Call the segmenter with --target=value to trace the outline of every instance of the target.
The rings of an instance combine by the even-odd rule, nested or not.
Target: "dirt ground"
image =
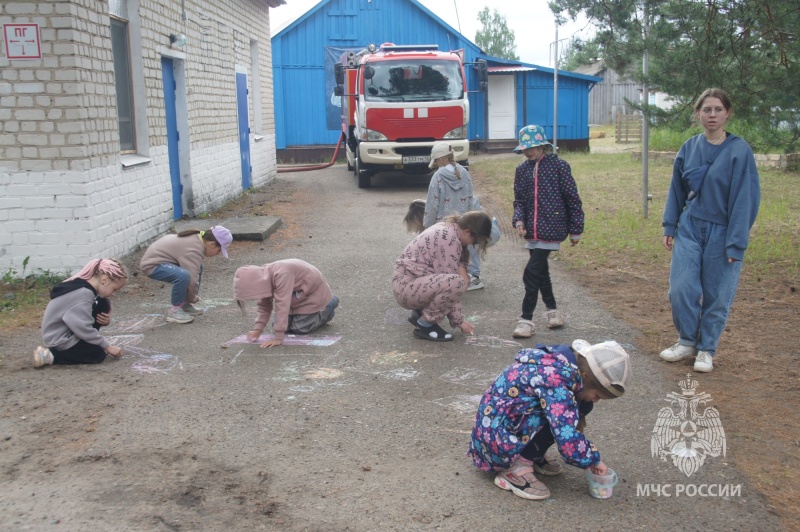
[[[737,450],[737,465],[767,498],[772,509],[781,516],[788,529],[796,529],[800,524],[800,436],[800,413],[797,408],[800,391],[800,369],[797,365],[800,319],[800,294],[796,279],[781,278],[766,280],[749,275],[746,261],[733,307],[714,362],[715,370],[703,382],[704,389],[734,415],[727,420],[726,435],[729,448]],[[573,278],[614,315],[642,333],[636,345],[644,353],[654,356],[677,341],[667,297],[669,266],[668,258],[660,270],[642,269],[620,254],[617,269],[599,268],[590,266],[571,270]],[[663,371],[677,379],[692,371],[693,360],[664,366]],[[493,196],[488,202],[493,208],[505,210]],[[564,253],[558,258],[569,265],[570,253]]]
[[[734,415],[726,419],[728,444],[741,459],[735,463],[767,498],[772,509],[781,516],[788,530],[800,525],[800,457],[800,412],[797,407],[800,390],[800,369],[797,364],[800,293],[791,280],[779,279],[767,281],[749,276],[745,265],[737,296],[715,360],[715,371],[703,383],[705,390]],[[613,270],[589,267],[571,271],[574,279],[615,316],[642,332],[636,347],[657,357],[657,353],[675,342],[676,337],[666,296],[668,288],[668,259],[661,271],[642,271],[621,256],[618,263],[627,265]],[[293,205],[303,203],[300,197],[288,202],[278,199],[267,204],[261,198],[245,198],[224,208],[224,215],[268,214],[281,216],[289,227],[299,227],[298,213]],[[293,194],[290,182],[279,179],[270,186],[268,196],[274,198],[289,197]],[[489,191],[481,191],[484,207],[497,213],[510,212],[510,207],[502,205]],[[676,381],[691,370],[691,361],[675,364],[663,364],[664,370]],[[569,254],[565,253],[560,260],[569,263]]]
[[[748,275],[746,264],[737,296],[715,360],[715,371],[703,383],[706,391],[735,415],[727,420],[728,444],[741,459],[736,464],[767,498],[772,508],[790,529],[800,525],[800,455],[800,412],[797,407],[800,390],[800,370],[795,361],[800,343],[798,310],[800,303],[799,287],[784,279],[765,281]],[[612,270],[601,268],[585,268],[572,272],[575,279],[614,315],[642,333],[637,346],[644,353],[656,354],[675,342],[675,333],[666,296],[668,288],[668,260],[661,271],[640,271],[621,256],[619,262],[628,266]],[[293,194],[291,182],[279,179],[268,187],[267,199],[246,197],[225,207],[219,216],[276,215],[287,221],[287,227],[301,227],[295,205],[303,203],[301,198],[288,199]],[[676,381],[687,372],[692,372],[691,361],[664,365],[664,371],[669,372]],[[482,190],[484,207],[498,213],[511,210]],[[568,253],[561,260],[568,262]]]
[[[63,515],[79,514],[76,499],[92,504],[105,512],[79,522],[84,529],[102,529],[117,515],[131,516],[125,529],[142,530],[254,529],[289,530],[397,529],[404,518],[414,529],[461,529],[456,518],[470,504],[444,496],[412,478],[432,480],[443,473],[426,461],[418,471],[411,460],[439,454],[463,462],[463,441],[449,448],[450,433],[465,431],[448,428],[452,416],[444,415],[438,442],[413,434],[403,441],[403,431],[370,413],[386,406],[380,397],[372,404],[310,401],[283,421],[293,427],[264,435],[279,450],[274,456],[230,428],[251,426],[264,416],[261,405],[272,400],[272,391],[237,380],[233,370],[237,355],[232,348],[221,354],[220,374],[199,384],[177,374],[169,381],[149,380],[147,374],[126,372],[115,366],[69,370],[70,386],[64,384],[63,371],[30,371],[28,358],[9,355],[28,350],[36,328],[0,332],[3,413],[0,417],[0,444],[4,450],[0,481],[8,491],[0,499],[0,523],[13,530],[53,529]],[[750,278],[745,272],[712,375],[703,379],[703,386],[725,410],[726,442],[736,463],[788,529],[796,529],[800,520],[800,424],[796,407],[800,381],[794,360],[798,336],[798,287]],[[666,271],[638,271],[635,264],[619,261],[627,266],[614,270],[588,268],[568,273],[610,312],[638,331],[635,348],[651,358],[675,340],[666,295]],[[213,217],[280,215],[284,226],[267,243],[239,243],[239,254],[257,253],[266,247],[274,254],[296,249],[299,256],[310,235],[314,189],[297,189],[291,180],[280,176],[273,183],[226,206]],[[338,436],[344,419],[393,435],[401,430],[390,450],[410,471],[393,486],[384,485],[366,437]],[[368,511],[353,521],[301,521],[297,514],[328,511],[332,520],[345,509],[327,505],[359,507],[359,500],[373,495],[385,503],[380,521]],[[147,302],[164,287],[133,277],[124,298]],[[392,339],[378,338],[373,341],[398,360],[435,359],[436,354],[391,348]],[[652,379],[676,382],[692,368],[689,364],[660,364]],[[398,409],[409,412],[408,427],[422,410],[403,384],[397,389]],[[641,511],[636,526],[654,530],[664,526],[651,506],[625,501]],[[148,453],[126,454],[119,451],[129,439],[145,437],[153,441]],[[201,351],[216,340],[199,329],[194,338],[184,340],[184,349]],[[308,478],[299,479],[275,469],[274,460],[288,460]],[[416,507],[413,500],[394,500],[393,489],[414,493],[433,502]],[[318,484],[322,499],[301,497],[301,479]],[[510,209],[485,194],[481,198],[485,207],[500,215]],[[241,333],[241,323],[228,325],[224,314],[220,322],[206,321],[232,335]],[[43,515],[36,511],[45,496],[63,505]],[[177,404],[204,403],[211,397],[214,401],[207,411],[188,411]],[[596,528],[630,528],[632,523],[609,518]],[[530,515],[530,505],[505,507],[507,515]],[[102,479],[105,492],[93,492],[86,479]],[[215,274],[232,276],[233,267],[219,262]],[[76,491],[71,498],[52,491],[52,484]],[[164,372],[171,355],[152,356]],[[691,522],[695,528],[721,529],[713,523]],[[542,515],[552,516],[557,507],[541,505]],[[229,297],[228,285],[208,297]],[[229,419],[223,430],[209,420]],[[296,495],[294,515],[285,500]],[[349,367],[323,368],[328,375]],[[587,506],[583,512],[604,512],[599,507]],[[139,258],[136,253],[126,260],[132,267]],[[747,523],[742,530],[758,530],[757,524]],[[399,210],[408,199],[395,197]],[[448,510],[431,511],[435,502]],[[263,462],[263,470],[245,466]],[[195,361],[188,355],[183,363],[189,366]],[[41,316],[30,316],[37,326]]]

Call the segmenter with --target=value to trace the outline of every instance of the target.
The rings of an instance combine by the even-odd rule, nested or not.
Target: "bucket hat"
[[[432,148],[430,157],[429,168],[434,168],[436,160],[441,157],[453,154],[449,143],[440,141],[435,143]]]
[[[573,342],[572,348],[586,359],[593,374],[599,383],[610,393],[618,398],[628,388],[631,376],[631,367],[628,353],[615,341],[608,341],[593,345],[590,345],[587,341],[578,339]],[[615,389],[613,385],[621,387],[623,392]]]
[[[513,151],[516,153],[522,153],[523,150],[538,146],[552,144],[547,141],[544,129],[540,126],[536,125],[528,125],[520,130],[518,136],[519,144]]]

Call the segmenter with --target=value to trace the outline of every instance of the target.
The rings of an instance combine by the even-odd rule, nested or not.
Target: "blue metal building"
[[[276,142],[279,160],[308,160],[302,152],[331,148],[338,141],[341,130],[335,118],[336,102],[332,97],[333,79],[333,62],[345,51],[359,51],[371,43],[418,44],[437,44],[440,50],[464,50],[465,62],[470,63],[480,58],[487,60],[490,74],[488,93],[479,92],[477,76],[471,65],[466,65],[470,105],[469,139],[480,144],[515,139],[518,130],[529,122],[542,125],[552,139],[553,125],[553,69],[487,56],[473,43],[415,0],[321,0],[319,3],[272,38],[272,53]],[[577,148],[588,147],[588,96],[592,86],[602,78],[558,71],[558,145]]]

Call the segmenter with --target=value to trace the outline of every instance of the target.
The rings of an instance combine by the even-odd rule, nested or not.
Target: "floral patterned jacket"
[[[483,396],[478,409],[468,454],[477,467],[485,471],[503,470],[508,468],[515,457],[520,454],[533,436],[540,430],[551,430],[560,453],[566,463],[585,469],[600,462],[601,458],[594,445],[576,430],[579,418],[578,402],[576,396],[583,386],[575,361],[571,347],[564,345],[546,346],[537,344],[536,348],[526,348],[519,351],[515,358],[516,362],[504,370]]]

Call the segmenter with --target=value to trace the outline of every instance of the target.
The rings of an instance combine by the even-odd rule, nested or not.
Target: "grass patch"
[[[8,330],[12,328],[38,326],[41,322],[41,317],[46,306],[49,301],[49,294],[52,287],[65,279],[67,275],[55,274],[47,270],[40,270],[36,273],[24,276],[27,265],[27,258],[26,258],[21,278],[15,269],[9,269],[3,276],[0,285],[0,329]]]
[[[580,192],[586,217],[585,231],[580,245],[561,255],[571,267],[614,267],[632,271],[644,277],[658,274],[669,267],[670,254],[663,249],[661,218],[672,171],[671,163],[661,160],[649,161],[649,189],[654,199],[649,203],[647,220],[642,215],[642,164],[626,153],[608,154],[564,153],[563,158],[570,164]],[[785,279],[797,284],[800,268],[800,172],[786,172],[768,169],[760,169],[762,200],[758,218],[751,234],[750,245],[746,253],[748,271],[758,276]],[[471,166],[484,176],[482,183],[511,210],[513,203],[513,183],[515,167],[522,161],[521,157],[475,160]]]

